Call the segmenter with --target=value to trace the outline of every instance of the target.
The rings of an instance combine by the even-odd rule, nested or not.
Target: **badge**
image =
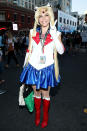
[[[40,56],[40,64],[45,64],[46,60],[46,56]]]

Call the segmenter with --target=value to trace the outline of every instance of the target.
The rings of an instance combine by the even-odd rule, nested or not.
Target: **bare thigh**
[[[36,85],[34,85],[32,86],[34,93],[34,95],[37,96],[41,96],[41,90],[37,91],[36,89]]]
[[[41,96],[41,94],[43,98],[44,97],[49,98],[50,97],[49,93],[50,95],[50,88],[52,87],[48,86],[48,90],[44,90],[42,89],[38,91],[36,89],[36,85],[34,85],[32,86],[34,93],[34,95],[37,96]]]
[[[50,97],[49,93],[50,95],[50,88],[52,87],[48,86],[48,90],[45,90],[41,89],[41,93],[43,97],[49,98]]]

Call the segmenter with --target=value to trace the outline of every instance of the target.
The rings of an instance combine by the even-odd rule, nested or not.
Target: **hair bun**
[[[49,3],[45,6],[51,7],[53,6]]]
[[[38,11],[36,10],[40,7],[35,6],[34,11]]]

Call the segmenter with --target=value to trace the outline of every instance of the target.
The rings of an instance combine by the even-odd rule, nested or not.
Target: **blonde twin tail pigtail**
[[[58,80],[59,72],[59,67],[58,63],[57,52],[56,47],[54,50],[54,62],[55,74],[56,80]]]
[[[33,31],[32,36],[35,36],[36,34],[37,22],[35,20]]]
[[[52,26],[54,26],[54,22],[55,23],[53,18],[51,21]]]
[[[51,25],[54,26],[55,21],[54,20],[54,16],[53,9],[50,7],[48,7],[48,13],[49,11]]]

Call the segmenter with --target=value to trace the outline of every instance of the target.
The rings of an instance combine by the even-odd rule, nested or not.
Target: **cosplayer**
[[[43,119],[41,125],[42,128],[46,127],[48,124],[48,111],[50,107],[50,88],[53,87],[51,88],[55,87],[56,83],[57,85],[59,81],[59,76],[56,77],[55,74],[56,74],[55,70],[54,61],[54,53],[55,47],[59,54],[63,54],[64,52],[64,47],[61,41],[60,36],[60,32],[57,31],[55,26],[53,10],[52,9],[50,6],[41,6],[43,7],[38,7],[36,11],[35,12],[35,19],[34,28],[30,30],[29,39],[29,45],[28,49],[26,53],[24,64],[23,72],[21,73],[20,80],[23,83],[28,85],[32,85],[32,86],[34,93],[35,112],[35,124],[37,127],[40,123],[41,103],[41,97],[43,101]]]

